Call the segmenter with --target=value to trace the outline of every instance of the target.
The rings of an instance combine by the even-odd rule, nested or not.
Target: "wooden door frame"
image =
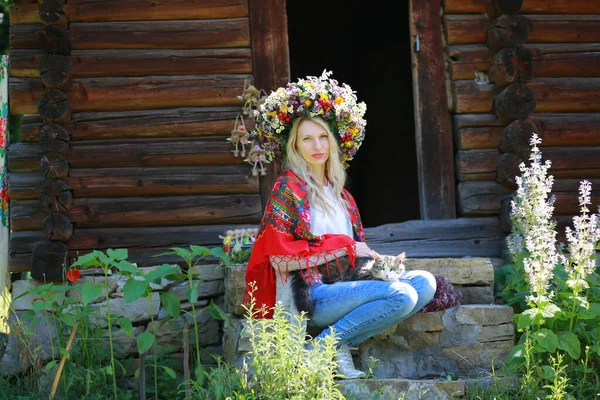
[[[441,17],[441,2],[429,0],[409,0],[409,9],[411,44],[411,57],[413,77],[413,87],[416,145],[418,168],[418,179],[420,210],[421,219],[456,219],[456,210],[453,137],[451,114],[448,105]]]
[[[254,83],[255,87],[263,89],[268,93],[288,83],[291,75],[290,65],[287,18],[286,7],[286,0],[248,0]],[[260,189],[263,211],[279,171],[279,165],[272,163],[267,168],[267,175],[260,178]]]

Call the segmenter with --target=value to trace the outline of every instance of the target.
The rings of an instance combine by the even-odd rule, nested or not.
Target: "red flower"
[[[77,269],[72,269],[68,271],[67,271],[66,275],[68,280],[71,282],[74,282],[80,279],[81,275],[81,271]]]

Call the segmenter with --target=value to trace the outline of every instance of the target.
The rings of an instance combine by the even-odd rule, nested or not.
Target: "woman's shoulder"
[[[346,188],[342,188],[341,195],[343,199],[353,204],[355,203],[355,201],[352,195]]]
[[[306,182],[290,169],[285,169],[279,176],[274,184],[273,191],[278,191],[284,187],[291,186],[297,188],[305,189]]]

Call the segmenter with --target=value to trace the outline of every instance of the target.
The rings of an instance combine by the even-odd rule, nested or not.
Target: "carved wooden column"
[[[498,94],[494,103],[494,110],[499,119],[506,123],[501,136],[500,154],[497,164],[496,181],[511,188],[515,187],[515,176],[520,174],[518,166],[520,162],[528,159],[529,149],[529,140],[532,133],[538,130],[529,117],[535,109],[536,105],[533,94],[526,84],[532,77],[532,52],[523,47],[529,35],[529,22],[526,17],[517,14],[521,10],[522,0],[492,0],[487,15],[493,20],[490,24],[487,34],[487,44],[490,50],[491,62],[489,73],[490,80],[503,89]],[[501,208],[501,225],[506,232],[510,232],[510,199],[508,195],[503,201]]]
[[[71,119],[71,104],[65,91],[71,84],[70,64],[68,57],[70,53],[70,44],[65,30],[68,26],[68,20],[61,0],[44,0],[39,7],[39,14],[46,27],[36,35],[42,52],[39,64],[40,77],[47,90],[37,103],[38,112],[44,121],[40,128],[39,144],[42,151],[40,168],[46,180],[39,189],[39,199],[47,215],[42,224],[42,230],[47,240],[36,242],[33,249],[31,264],[31,274],[34,279],[54,280],[62,278],[64,270],[68,263],[68,248],[66,244],[73,234],[73,224],[63,213],[71,208],[73,201],[72,189],[60,179],[68,177],[70,165],[64,155],[70,149],[70,135],[63,126]]]

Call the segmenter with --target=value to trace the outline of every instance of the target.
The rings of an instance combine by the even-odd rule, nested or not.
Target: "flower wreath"
[[[327,122],[341,149],[341,160],[344,167],[348,167],[348,163],[352,160],[364,140],[366,123],[364,116],[367,105],[363,102],[357,103],[356,95],[348,85],[344,84],[340,86],[336,80],[330,78],[332,72],[325,70],[320,77],[310,76],[295,83],[291,82],[271,93],[254,113],[255,119],[255,129],[252,135],[266,152],[268,159],[282,161],[293,121],[298,117],[320,117]]]

